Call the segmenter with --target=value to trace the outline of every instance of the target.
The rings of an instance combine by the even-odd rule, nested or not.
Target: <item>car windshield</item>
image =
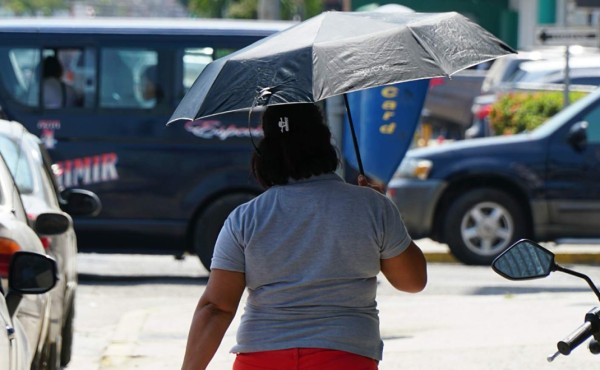
[[[12,174],[19,190],[22,194],[31,194],[34,188],[33,181],[33,177],[26,157],[13,141],[5,137],[0,136],[0,151]]]

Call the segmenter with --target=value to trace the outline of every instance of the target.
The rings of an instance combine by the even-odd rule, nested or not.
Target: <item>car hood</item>
[[[448,143],[437,146],[431,147],[412,149],[407,152],[406,157],[434,159],[440,157],[444,157],[448,156],[457,157],[475,155],[479,156],[484,155],[489,152],[496,152],[504,147],[509,146],[512,153],[521,149],[526,150],[537,140],[530,133],[524,133],[507,136],[499,136],[462,140]]]

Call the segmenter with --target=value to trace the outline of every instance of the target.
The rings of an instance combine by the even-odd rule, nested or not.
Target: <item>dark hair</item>
[[[47,56],[43,61],[43,69],[42,73],[43,77],[50,77],[61,78],[63,72],[63,68],[60,62],[56,56]]]
[[[310,177],[335,171],[339,163],[337,152],[331,141],[331,133],[323,118],[321,111],[317,105],[308,103],[301,104],[289,104],[270,106],[264,111],[262,118],[262,126],[265,137],[260,141],[252,159],[252,170],[255,177],[263,187],[268,188],[274,185],[282,185],[287,184],[290,178],[296,180],[305,179]]]
[[[156,84],[158,79],[157,78],[158,75],[157,70],[157,66],[155,65],[149,65],[143,70],[142,75],[142,77],[155,84]]]
[[[141,75],[142,78],[147,80],[147,82],[151,83],[153,87],[154,91],[154,98],[158,104],[162,100],[163,96],[163,91],[161,87],[158,83],[158,74],[157,65],[148,65],[143,71]]]

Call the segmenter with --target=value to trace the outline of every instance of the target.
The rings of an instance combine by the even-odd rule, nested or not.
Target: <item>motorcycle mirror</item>
[[[541,278],[548,276],[551,272],[556,270],[555,258],[554,254],[538,244],[530,240],[522,239],[511,246],[496,258],[492,264],[492,268],[495,272],[504,277],[511,280],[521,280]]]

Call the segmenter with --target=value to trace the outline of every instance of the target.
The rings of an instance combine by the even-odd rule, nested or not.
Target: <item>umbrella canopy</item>
[[[325,12],[290,28],[272,35],[236,52],[211,62],[200,75],[173,114],[169,122],[180,120],[193,120],[217,114],[250,108],[256,105],[270,105],[321,101],[329,97],[363,89],[406,81],[451,75],[470,66],[514,52],[510,47],[465,17],[455,12],[440,13],[366,12]]]

